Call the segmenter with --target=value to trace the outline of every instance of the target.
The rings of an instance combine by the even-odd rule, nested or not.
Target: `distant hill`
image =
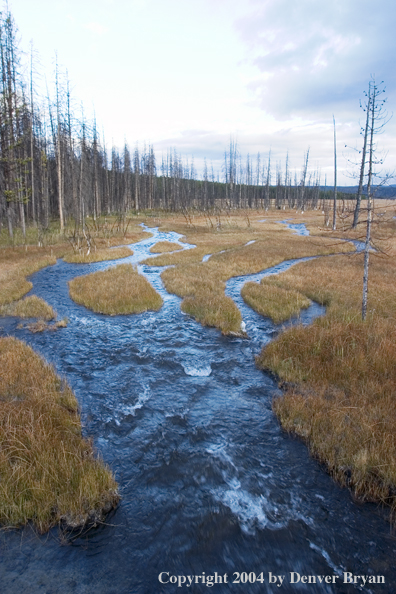
[[[374,197],[378,198],[384,198],[389,199],[396,198],[396,184],[386,186],[382,187],[378,187]],[[356,194],[359,186],[340,186],[336,189],[340,192],[347,194]],[[321,190],[326,191],[332,191],[332,187],[326,186],[321,186]],[[367,185],[363,189],[363,194],[367,196]]]

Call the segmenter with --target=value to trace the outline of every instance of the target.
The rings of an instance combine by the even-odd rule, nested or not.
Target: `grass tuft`
[[[0,316],[13,316],[23,318],[40,318],[48,321],[56,318],[56,313],[51,306],[42,299],[34,295],[32,295],[8,305],[0,306]]]
[[[68,323],[67,317],[63,319],[58,321],[52,324],[48,324],[45,320],[39,319],[35,322],[29,323],[24,326],[22,323],[17,326],[18,329],[27,328],[30,332],[34,333],[38,333],[46,331],[55,331],[60,328],[66,328]]]
[[[120,247],[111,249],[107,248],[99,249],[92,252],[88,255],[83,253],[78,253],[68,254],[64,257],[64,261],[71,263],[79,263],[79,264],[100,262],[103,261],[114,260],[124,258],[130,256],[134,253],[130,248],[126,247]]]
[[[298,314],[303,308],[307,308],[310,304],[310,300],[297,291],[285,289],[277,286],[268,279],[262,279],[261,284],[253,282],[246,283],[242,288],[241,295],[246,303],[259,314],[271,318],[275,324],[281,323]]]
[[[103,271],[99,271],[88,275],[75,278],[69,282],[69,290],[71,298],[76,302],[96,312],[111,315],[140,313],[150,310],[158,311],[163,303],[162,298],[145,278],[138,274],[137,270],[130,264],[121,264]]]
[[[212,293],[208,299],[207,294],[197,293],[195,295],[184,299],[181,307],[182,311],[192,316],[203,325],[219,328],[223,334],[241,334],[241,326],[242,318],[241,313],[232,299],[222,294]]]
[[[155,245],[150,248],[150,252],[153,253],[164,253],[176,251],[179,251],[183,249],[181,245],[177,243],[167,241],[163,241],[155,244]]]
[[[94,454],[92,443],[81,436],[81,426],[76,398],[71,390],[56,374],[53,368],[47,364],[26,344],[13,338],[1,338],[0,343],[0,367],[2,371],[0,386],[0,523],[6,526],[22,526],[31,521],[40,532],[46,532],[51,526],[66,524],[69,528],[81,527],[87,523],[101,521],[105,513],[118,504],[119,497],[115,481],[109,469]]]

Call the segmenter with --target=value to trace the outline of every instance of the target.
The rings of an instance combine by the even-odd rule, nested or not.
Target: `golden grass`
[[[91,441],[81,438],[81,427],[76,399],[70,388],[60,380],[52,367],[48,365],[26,344],[13,338],[1,338],[0,343],[0,367],[2,371],[0,385],[0,522],[7,526],[21,526],[31,521],[41,533],[58,524],[65,524],[70,527],[80,527],[88,522],[96,522],[102,520],[105,513],[117,504],[119,498],[115,481],[110,471],[94,454]]]
[[[42,299],[34,295],[33,296],[29,296],[22,300],[17,301],[5,306],[0,306],[0,315],[5,316],[13,316],[23,318],[40,318],[47,321],[56,318],[56,313],[51,306]]]
[[[45,267],[56,263],[56,257],[50,253],[45,253],[39,248],[30,248],[28,252],[24,250],[9,250],[11,249],[0,250],[0,305],[7,305],[20,298],[32,289],[32,283],[25,277]]]
[[[71,238],[74,231],[73,225],[67,227],[64,234],[60,233],[59,227],[52,223],[50,228],[45,232],[43,242],[45,247],[38,247],[30,243],[37,243],[38,235],[40,231],[34,227],[27,229],[27,245],[16,247],[9,247],[9,239],[4,228],[0,233],[0,263],[0,306],[9,304],[21,298],[32,289],[32,283],[25,278],[47,266],[56,264],[56,258],[63,258],[68,261],[72,261],[75,256],[71,243],[66,238]],[[133,219],[130,224],[121,222],[115,217],[102,217],[95,222],[91,222],[88,226],[92,233],[92,243],[100,259],[95,258],[95,250],[90,257],[82,256],[77,256],[76,261],[87,262],[99,261],[126,257],[134,253],[124,245],[119,250],[108,250],[109,247],[125,244],[131,244],[152,236],[151,233],[145,232],[140,225],[141,218]],[[87,249],[83,241],[80,246],[82,253]],[[16,241],[23,241],[16,231]]]
[[[242,317],[239,310],[233,300],[223,294],[218,294],[214,292],[208,294],[203,292],[197,292],[193,296],[189,296],[184,299],[181,306],[182,311],[192,316],[203,325],[219,328],[223,334],[229,334],[244,335],[241,328]]]
[[[57,321],[53,324],[49,324],[43,319],[38,319],[37,321],[29,323],[25,325],[21,323],[16,327],[19,329],[25,328],[29,330],[29,331],[33,333],[37,333],[47,331],[55,331],[61,328],[66,328],[68,324],[67,318]]]
[[[144,277],[138,274],[137,270],[130,264],[121,264],[103,271],[99,271],[88,275],[75,278],[69,282],[69,290],[71,298],[78,303],[96,312],[110,315],[140,313],[149,310],[157,311],[161,307],[163,302],[161,297]]]
[[[262,315],[271,318],[277,324],[281,323],[298,314],[303,308],[307,308],[310,304],[310,300],[297,291],[285,289],[277,286],[272,282],[270,278],[263,278],[260,284],[255,282],[246,283],[242,288],[241,295],[245,302],[257,312]]]
[[[88,255],[84,253],[78,253],[68,254],[64,257],[64,261],[71,263],[92,263],[104,261],[113,260],[124,258],[132,255],[133,251],[127,247],[120,247],[118,248],[111,248],[113,249],[105,248],[99,249],[95,251],[90,252]]]
[[[151,233],[145,232],[140,225],[144,217],[134,216],[121,218],[114,215],[98,217],[95,221],[92,217],[86,217],[85,226],[85,233],[91,238],[92,242],[97,248],[101,248],[135,243],[147,237],[151,237]],[[86,246],[86,242],[82,234],[81,226],[77,231],[73,220],[66,221],[64,232],[60,232],[59,220],[51,220],[47,229],[39,228],[36,226],[29,226],[26,230],[26,239],[23,238],[20,228],[14,228],[14,238],[13,247],[22,246],[36,246],[40,244],[45,247],[62,245],[73,236],[80,235],[79,246]],[[0,232],[0,248],[12,249],[11,242],[8,231],[4,226]]]
[[[285,289],[298,291],[328,306],[327,316],[316,320],[310,327],[297,326],[286,331],[264,349],[257,359],[258,366],[275,372],[285,383],[285,395],[274,400],[273,407],[284,428],[306,440],[313,455],[326,464],[329,471],[341,484],[352,488],[357,496],[363,500],[381,501],[390,505],[394,516],[396,512],[396,323],[396,300],[394,290],[396,279],[396,240],[388,241],[389,257],[370,255],[369,290],[369,313],[366,322],[361,322],[361,306],[363,263],[363,254],[319,259],[299,264],[277,278],[277,282]]]
[[[177,243],[173,242],[165,241],[164,241],[156,243],[153,247],[150,248],[150,252],[153,253],[164,253],[182,250],[183,249],[181,245]]]
[[[167,265],[174,264],[175,266],[164,271],[161,276],[167,290],[183,298],[182,310],[192,315],[203,324],[217,327],[224,333],[240,333],[241,316],[235,304],[224,294],[225,283],[230,277],[258,272],[285,260],[307,256],[328,254],[340,251],[353,251],[354,247],[333,238],[301,237],[272,221],[260,223],[252,218],[249,222],[249,227],[243,226],[244,218],[233,216],[233,223],[219,231],[209,228],[204,217],[194,219],[194,228],[182,224],[180,220],[172,224],[172,229],[186,236],[188,242],[197,245],[196,249],[146,260],[146,263],[154,265]],[[202,263],[202,257],[206,252],[215,254],[206,262]],[[256,219],[262,217],[264,213],[258,213]],[[251,240],[256,242],[249,245],[244,245]],[[279,212],[275,220],[279,220]]]

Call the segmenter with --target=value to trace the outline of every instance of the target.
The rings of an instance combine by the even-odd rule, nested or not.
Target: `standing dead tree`
[[[374,172],[374,165],[383,163],[381,159],[375,160],[376,150],[377,150],[374,141],[374,135],[380,133],[389,119],[384,107],[386,99],[380,99],[379,95],[385,92],[385,89],[381,88],[382,82],[378,86],[373,78],[369,85],[368,100],[367,106],[368,112],[368,163],[367,186],[367,209],[366,232],[364,255],[363,289],[362,302],[362,320],[365,321],[367,314],[368,290],[369,266],[369,260],[371,245],[371,233],[373,217],[373,199],[374,195],[373,186],[373,176],[379,177],[378,173]],[[385,178],[382,183],[387,179]]]
[[[360,169],[359,182],[358,189],[356,197],[356,204],[354,213],[354,217],[352,227],[356,228],[358,223],[363,187],[366,159],[367,145],[367,141],[369,129],[370,116],[371,108],[370,102],[371,94],[371,81],[369,84],[369,90],[367,96],[367,102],[365,107],[363,108],[366,112],[366,122],[363,135],[364,139],[362,153],[362,157]]]
[[[333,230],[336,230],[336,218],[337,196],[337,161],[336,138],[336,128],[334,114],[333,116],[334,138],[334,186],[333,209],[333,227],[332,225]]]

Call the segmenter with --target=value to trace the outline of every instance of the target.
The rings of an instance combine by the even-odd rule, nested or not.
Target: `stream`
[[[247,280],[258,280],[265,274],[278,274],[299,261],[288,261],[259,274],[229,279],[225,292],[235,300],[243,315],[249,339],[222,336],[217,329],[203,327],[180,310],[181,299],[165,291],[160,276],[163,269],[139,264],[157,241],[179,242],[186,249],[180,235],[147,228],[154,236],[132,245],[133,255],[122,260],[85,265],[69,264],[61,261],[32,275],[33,292],[52,305],[60,318],[68,316],[68,328],[35,334],[17,327],[18,320],[9,317],[1,321],[5,333],[24,340],[56,368],[74,390],[81,407],[84,434],[93,437],[96,448],[115,473],[122,497],[119,507],[107,517],[106,523],[64,543],[56,529],[41,537],[30,528],[0,532],[0,594],[146,594],[208,591],[208,576],[217,576],[213,589],[219,593],[349,593],[356,592],[389,593],[396,590],[395,543],[386,512],[373,504],[356,505],[347,489],[340,489],[317,462],[310,458],[306,445],[283,432],[270,408],[273,396],[280,393],[273,379],[255,367],[254,356],[287,325],[279,326],[253,312],[240,298],[240,289]],[[93,313],[69,299],[67,281],[77,276],[122,263],[135,263],[165,301],[159,312],[113,317]],[[385,584],[344,583],[344,572],[366,576],[384,576]],[[314,304],[288,323],[308,323],[325,312],[321,306]],[[297,576],[332,576],[333,583],[302,583]],[[183,576],[199,576],[190,586],[181,583]]]

